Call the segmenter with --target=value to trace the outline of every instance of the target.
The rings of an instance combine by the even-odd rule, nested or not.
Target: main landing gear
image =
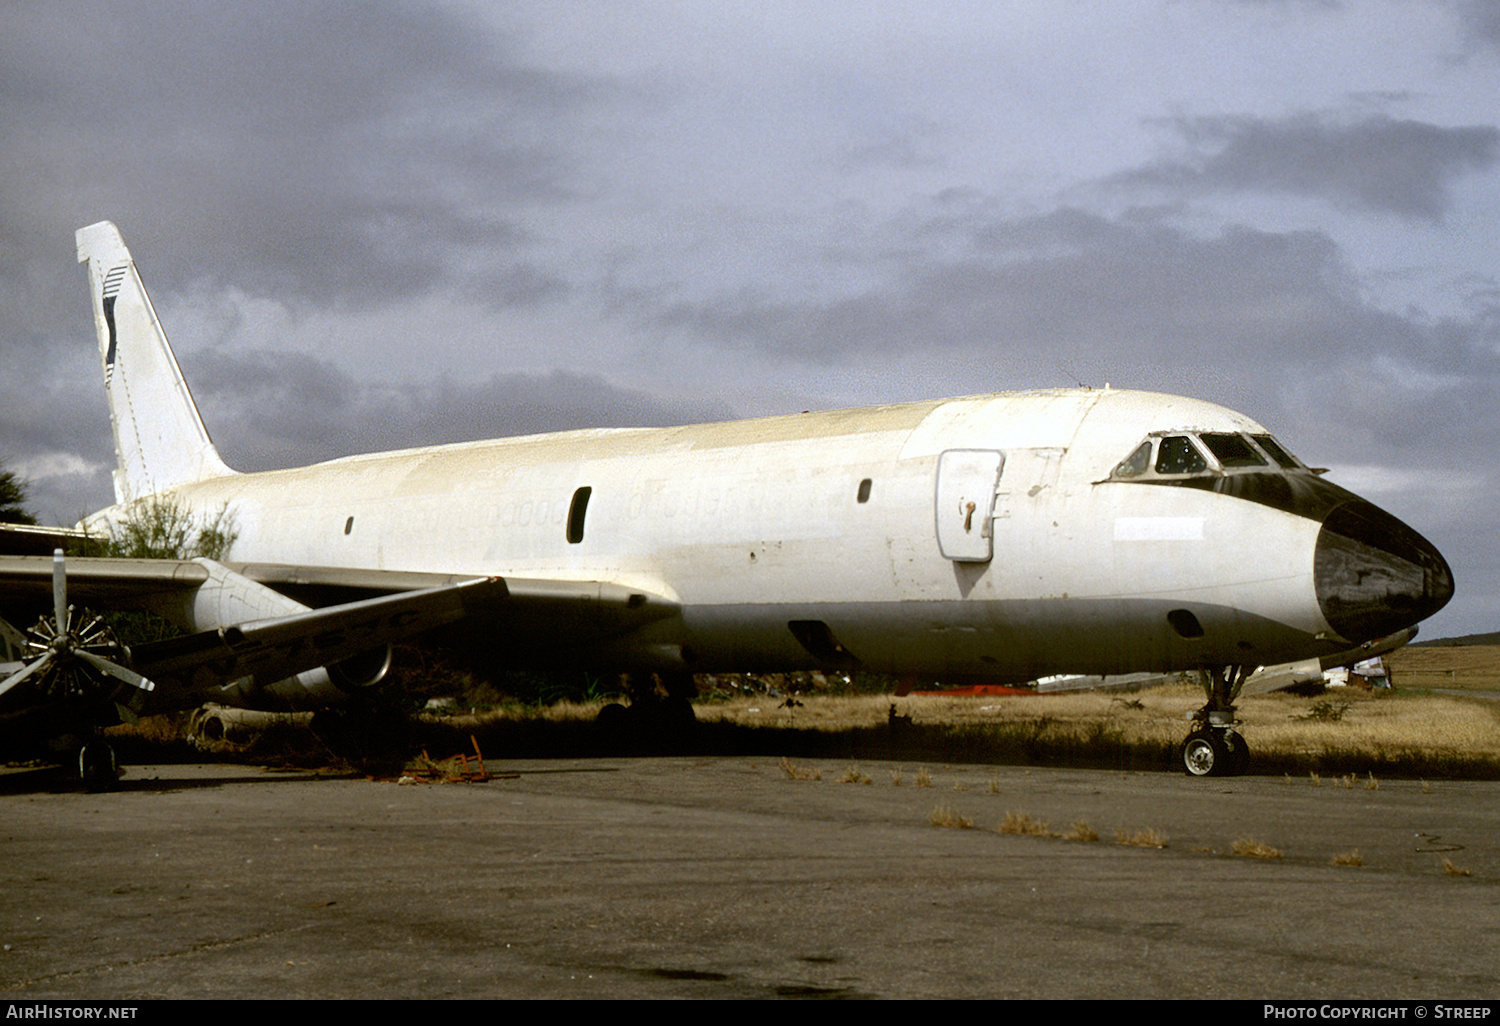
[[[1207,699],[1205,706],[1194,713],[1193,729],[1181,747],[1180,754],[1184,772],[1192,776],[1241,776],[1248,770],[1250,759],[1248,746],[1244,739],[1235,729],[1234,703],[1251,668],[1243,665],[1200,670]]]
[[[629,705],[611,703],[601,708],[597,722],[605,739],[613,744],[657,750],[681,748],[692,740],[697,723],[691,700],[698,692],[692,674],[678,672],[629,676],[625,679],[631,700]]]
[[[86,791],[93,793],[115,790],[119,785],[119,774],[115,754],[112,747],[107,743],[95,738],[84,745],[79,751],[79,777]]]

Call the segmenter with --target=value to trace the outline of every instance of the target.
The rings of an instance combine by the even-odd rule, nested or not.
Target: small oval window
[[[591,487],[585,486],[576,490],[570,506],[567,523],[567,541],[571,544],[579,544],[583,539],[588,502],[591,495]]]

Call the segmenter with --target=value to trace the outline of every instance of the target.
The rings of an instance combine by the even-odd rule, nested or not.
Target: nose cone
[[[1355,643],[1373,640],[1413,625],[1439,611],[1453,596],[1453,580],[1450,568],[1435,547],[1401,521],[1364,500],[1353,498],[1335,507],[1324,520],[1315,548],[1315,589],[1324,618],[1340,636]]]

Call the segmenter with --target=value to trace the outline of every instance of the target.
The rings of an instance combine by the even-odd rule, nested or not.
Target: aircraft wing
[[[69,558],[67,570],[69,596],[90,608],[156,611],[170,615],[213,577],[210,561],[103,557]],[[579,616],[614,621],[622,630],[674,614],[679,606],[667,595],[610,581],[579,581],[505,576],[491,579],[502,582],[506,616],[565,620]],[[315,608],[478,580],[475,575],[431,573],[282,564],[227,563],[222,566],[233,574]],[[0,556],[0,613],[33,612],[52,601],[52,556]]]
[[[199,692],[251,675],[266,681],[276,681],[321,666],[331,665],[421,632],[460,619],[504,599],[507,589],[499,579],[472,579],[467,581],[243,623],[130,648],[130,661],[135,671],[155,682],[171,684]]]
[[[192,561],[81,557],[67,560],[69,596],[92,608],[163,611],[180,602],[209,579],[208,570]],[[0,556],[0,613],[18,623],[26,622],[24,616],[50,606],[52,589],[52,555]]]
[[[624,634],[644,624],[673,615],[680,606],[669,596],[607,581],[568,581],[533,578],[478,578],[471,576],[278,564],[221,564],[205,559],[189,560],[82,557],[66,561],[67,600],[97,610],[145,610],[200,629],[190,636],[132,647],[131,664],[145,677],[199,689],[248,676],[267,682],[368,652],[430,628],[473,616],[486,624],[485,635],[518,643],[529,637],[600,640]],[[54,603],[53,558],[35,556],[0,556],[0,614],[24,624]]]
[[[20,555],[25,554],[41,554],[50,555],[58,547],[67,547],[83,543],[91,538],[88,532],[73,528],[51,527],[9,523],[0,523],[0,553]]]

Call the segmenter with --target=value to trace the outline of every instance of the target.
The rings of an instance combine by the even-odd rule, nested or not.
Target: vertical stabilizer
[[[113,222],[103,221],[76,231],[78,261],[87,262],[92,305],[117,455],[114,483],[117,501],[125,502],[191,482],[231,473],[221,460],[208,435],[123,239]]]

